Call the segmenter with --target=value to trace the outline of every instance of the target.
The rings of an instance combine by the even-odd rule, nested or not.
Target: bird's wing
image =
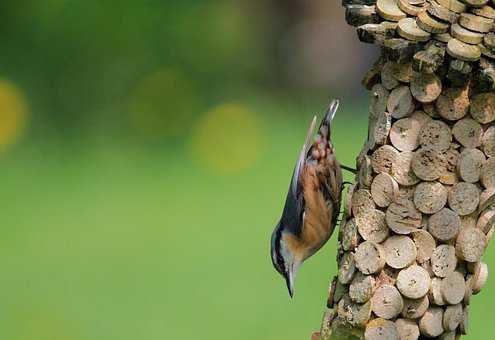
[[[297,196],[298,192],[298,188],[300,179],[300,175],[305,162],[306,161],[307,153],[311,145],[312,138],[316,124],[317,117],[314,116],[307,133],[306,138],[301,151],[293,173],[293,176],[291,182],[291,189],[293,196]]]

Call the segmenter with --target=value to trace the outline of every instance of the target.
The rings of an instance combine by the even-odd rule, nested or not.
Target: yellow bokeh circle
[[[0,80],[0,147],[6,147],[16,142],[24,131],[26,125],[28,112],[25,98],[21,91],[12,83],[5,80]]]
[[[250,167],[254,165],[260,153],[262,141],[262,132],[260,119],[257,115],[243,106],[236,104],[223,104],[207,112],[197,123],[196,127],[193,132],[191,145],[194,158],[203,166],[215,172],[224,173],[235,173]]]

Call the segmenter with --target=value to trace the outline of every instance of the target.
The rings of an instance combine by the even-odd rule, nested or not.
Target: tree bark
[[[469,307],[472,295],[478,294],[487,280],[488,266],[481,260],[494,231],[495,217],[495,33],[491,33],[494,27],[495,5],[484,0],[342,0],[348,23],[357,26],[358,38],[364,42],[377,44],[381,49],[381,57],[364,77],[363,84],[370,92],[369,132],[363,148],[357,159],[358,173],[354,184],[349,187],[339,234],[337,260],[339,272],[332,282],[320,332],[314,333],[312,339],[416,339],[420,337],[457,339],[468,332]]]

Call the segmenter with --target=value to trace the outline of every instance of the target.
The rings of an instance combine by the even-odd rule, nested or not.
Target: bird
[[[341,198],[341,193],[343,185],[342,168],[348,168],[338,162],[335,153],[334,147],[331,140],[332,122],[339,106],[339,100],[333,100],[328,107],[318,129],[316,137],[313,142],[313,137],[317,119],[316,115],[312,120],[293,172],[282,215],[271,236],[271,255],[273,266],[285,279],[290,298],[294,296],[294,283],[297,272],[302,263],[321,249],[330,238],[334,230],[340,210]]]

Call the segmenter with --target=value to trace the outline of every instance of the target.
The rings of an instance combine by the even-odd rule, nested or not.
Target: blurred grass
[[[301,269],[297,282],[295,299],[290,301],[283,281],[272,268],[269,256],[269,239],[272,228],[280,214],[293,164],[311,115],[286,115],[282,107],[253,104],[255,112],[269,110],[275,114],[261,117],[264,134],[261,153],[256,163],[246,171],[220,176],[192,160],[187,143],[161,150],[140,147],[118,139],[100,144],[83,139],[64,146],[50,142],[21,145],[4,156],[0,181],[0,203],[2,207],[2,237],[0,241],[0,302],[0,333],[2,339],[17,340],[148,339],[309,339],[311,332],[319,327],[329,280],[335,272],[335,238]],[[341,162],[352,165],[365,133],[365,118],[343,109],[336,120],[335,142]],[[486,288],[473,302],[470,339],[489,339],[491,315],[487,312],[495,301],[492,278]],[[495,262],[491,248],[487,256],[488,262]]]

